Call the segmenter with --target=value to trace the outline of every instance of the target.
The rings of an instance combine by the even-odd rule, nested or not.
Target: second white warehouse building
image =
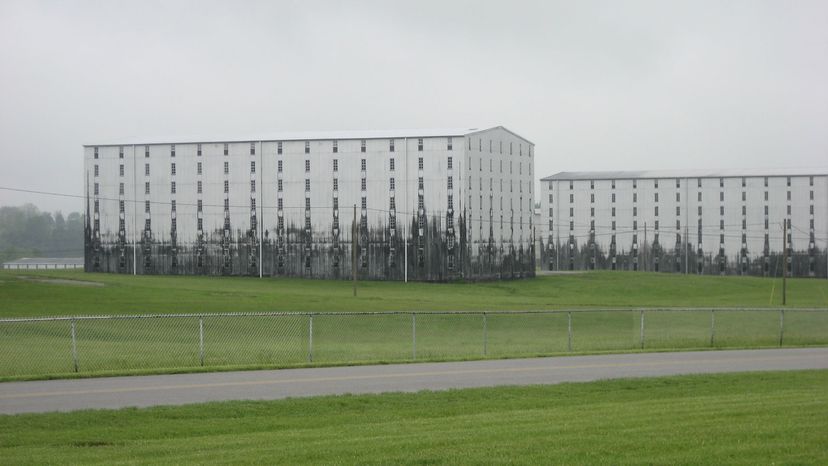
[[[541,180],[541,214],[540,235],[542,268],[552,270],[612,269],[666,271],[712,274],[781,275],[785,244],[790,273],[797,276],[826,276],[826,244],[828,240],[828,170],[740,170],[736,171],[644,171],[612,172],[562,172]]]

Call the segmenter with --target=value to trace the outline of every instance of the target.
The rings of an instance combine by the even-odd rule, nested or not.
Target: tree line
[[[8,206],[0,207],[0,263],[25,257],[82,257],[84,253],[84,215],[78,212],[72,212],[65,216],[61,211],[53,213],[43,212],[30,203],[20,206]]]

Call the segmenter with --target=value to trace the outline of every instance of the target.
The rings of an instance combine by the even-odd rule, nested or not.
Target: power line
[[[535,223],[528,221],[502,220],[496,219],[494,214],[491,219],[481,215],[476,218],[469,215],[466,221],[472,223],[495,224],[508,222],[509,225],[543,228],[544,222]],[[86,200],[88,196],[38,190],[0,186],[0,190]],[[123,202],[131,204],[142,204],[172,206],[172,201],[159,201],[91,196],[96,200],[110,202]],[[201,206],[211,208],[241,210],[248,211],[253,210],[252,205],[229,204],[207,204],[202,202]],[[615,234],[636,233],[643,230],[642,229],[617,230],[593,234],[599,236],[609,236]],[[701,236],[720,236],[712,231],[720,231],[720,223],[701,227],[706,233]],[[771,231],[767,229],[752,229],[742,229],[751,233],[750,239],[763,239],[764,232]],[[683,229],[666,228],[662,227],[653,232],[672,234],[683,234]],[[571,225],[567,222],[553,224],[553,230],[565,231]],[[392,210],[373,207],[366,207],[366,211],[390,214]],[[282,205],[281,210],[305,210],[309,207],[304,205],[296,206],[286,206]],[[331,205],[317,205],[309,206],[311,210],[322,210],[335,208]],[[198,207],[198,203],[176,202],[176,206],[191,207]],[[612,225],[602,224],[595,224],[595,230],[609,230]],[[395,209],[395,215],[414,215],[417,213]],[[263,205],[256,208],[271,210],[280,210],[279,206]],[[805,237],[793,236],[797,239],[810,239],[810,234],[793,225],[793,228],[809,236]],[[579,222],[572,223],[580,229],[592,226],[590,224]],[[725,237],[738,238],[742,236],[737,233],[725,233]],[[726,228],[740,228],[742,224],[725,224]],[[441,218],[446,211],[439,209],[435,211]],[[751,223],[746,226],[764,226],[764,223]],[[590,237],[589,233],[573,235],[577,237]],[[815,229],[814,233],[821,236],[826,232]],[[770,225],[780,226],[782,222],[774,222]],[[688,236],[698,230],[693,228]],[[510,209],[510,218],[515,210]],[[502,217],[505,210],[500,210]],[[623,224],[619,227],[624,228],[627,224]],[[664,221],[669,222],[669,218]]]

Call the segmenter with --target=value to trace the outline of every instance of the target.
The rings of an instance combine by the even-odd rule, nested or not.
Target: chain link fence
[[[444,312],[262,313],[186,315],[105,316],[14,319],[0,319],[0,376],[54,376],[70,373],[88,373],[158,371],[204,367],[280,366],[497,357],[522,357],[573,352],[672,349],[828,345],[828,309],[627,309],[615,310]]]

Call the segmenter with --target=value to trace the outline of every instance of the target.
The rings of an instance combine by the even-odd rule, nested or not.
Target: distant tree
[[[12,206],[0,207],[0,261],[12,260],[27,256],[42,256],[67,257],[83,255],[83,216],[77,212],[70,213],[66,219],[61,212],[57,212],[53,215],[46,212],[40,212],[37,207],[31,204],[26,204],[22,206]]]

